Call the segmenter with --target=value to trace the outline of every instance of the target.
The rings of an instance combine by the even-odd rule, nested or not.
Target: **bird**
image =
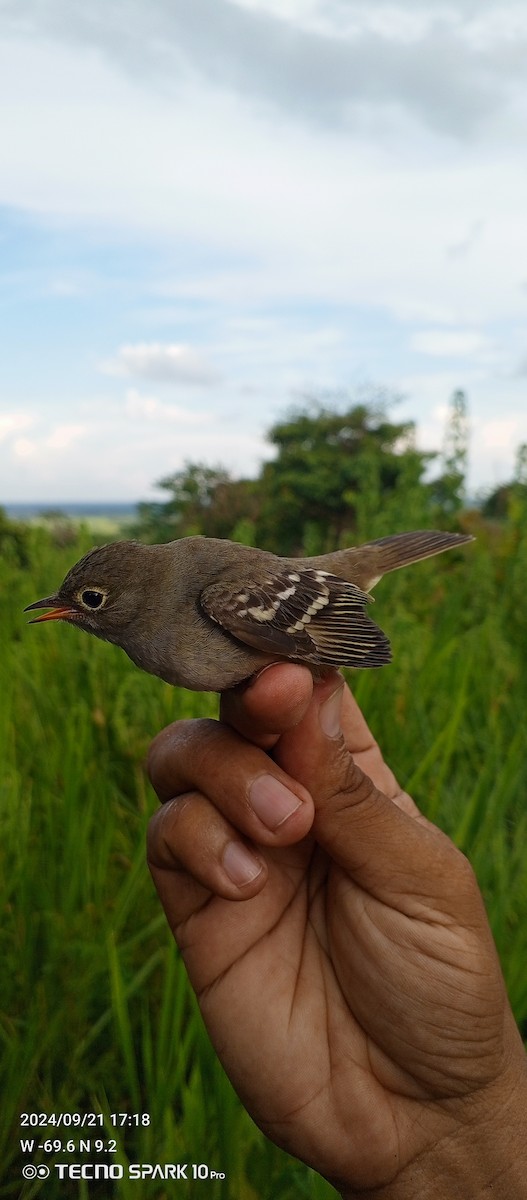
[[[366,612],[373,598],[368,594],[383,574],[473,540],[470,535],[428,530],[400,533],[315,557],[287,558],[227,540],[192,536],[157,545],[123,540],[92,549],[72,567],[55,593],[28,605],[25,611],[50,608],[29,623],[63,620],[122,648],[137,666],[173,685],[199,691],[223,692],[242,683],[271,662],[286,661],[308,665],[315,678],[342,667],[377,668],[392,661],[390,641]]]

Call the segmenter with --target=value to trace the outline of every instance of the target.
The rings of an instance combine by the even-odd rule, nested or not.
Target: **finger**
[[[342,694],[342,703],[340,711],[340,723],[346,746],[353,756],[355,762],[382,792],[407,812],[416,816],[419,811],[411,797],[401,789],[393,773],[384,760],[382,753],[350,689],[346,686]]]
[[[237,831],[200,792],[191,792],[169,802],[159,809],[149,823],[147,839],[147,858],[159,894],[173,928],[203,904],[211,893],[230,900],[253,897],[263,887],[267,877],[267,868],[264,858],[252,847],[245,844]]]
[[[282,737],[275,753],[280,763],[291,775],[309,785],[314,799],[316,812],[313,828],[315,839],[341,867],[362,887],[390,904],[397,904],[403,896],[414,916],[416,908],[422,914],[425,897],[440,897],[447,910],[456,911],[460,897],[461,880],[466,877],[469,893],[473,888],[470,869],[464,857],[441,831],[420,816],[416,819],[382,793],[353,760],[341,729],[343,698],[342,684],[336,685],[335,675],[316,685],[312,702],[301,724]],[[452,887],[452,871],[456,873],[456,888]]]
[[[296,664],[276,663],[265,668],[250,680],[246,686],[223,693],[220,702],[220,719],[255,744],[267,749],[273,746],[282,732],[295,726],[301,719],[311,699],[313,690],[313,678],[308,668]]]
[[[311,851],[310,839],[304,839],[301,852],[284,850],[260,852],[247,845],[200,793],[189,793],[161,807],[150,822],[148,830],[148,864],[169,924],[183,955],[193,986],[198,993],[222,976],[233,962],[242,959],[254,946],[267,941],[282,914],[287,911],[297,891]]]
[[[296,726],[303,717],[313,693],[313,677],[308,669],[295,664],[272,664],[250,680],[250,684],[223,694],[220,706],[220,717],[249,740],[269,750],[275,745],[279,735]],[[401,790],[392,772],[383,759],[382,754],[350,689],[346,687],[343,694],[342,715],[342,729],[346,742],[356,761],[381,790],[407,811],[417,813],[417,808],[411,798]]]
[[[149,754],[148,769],[152,783],[160,799],[166,801],[189,791],[200,791],[220,813],[247,838],[265,846],[285,846],[301,840],[310,830],[315,815],[311,795],[302,784],[292,778],[263,751],[221,723],[209,719],[177,722],[163,730],[153,742]]]

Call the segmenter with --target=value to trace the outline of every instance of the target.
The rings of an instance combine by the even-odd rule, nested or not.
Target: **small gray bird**
[[[125,540],[94,549],[74,565],[55,594],[26,606],[25,611],[51,608],[31,623],[62,619],[121,647],[138,666],[172,684],[196,690],[223,691],[243,681],[269,662],[288,660],[307,665],[316,676],[337,667],[379,667],[392,660],[388,638],[366,614],[366,604],[373,602],[368,593],[384,573],[471,541],[471,536],[435,531],[419,531],[393,535],[359,546],[312,558],[289,559],[229,541],[192,537],[153,546]]]

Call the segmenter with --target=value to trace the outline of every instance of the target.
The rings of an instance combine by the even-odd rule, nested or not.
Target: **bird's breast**
[[[161,678],[171,685],[184,687],[190,690],[223,691],[234,686],[249,676],[269,659],[258,651],[243,645],[194,609],[180,614],[180,619],[148,633],[135,630],[122,645],[129,657],[142,669]]]

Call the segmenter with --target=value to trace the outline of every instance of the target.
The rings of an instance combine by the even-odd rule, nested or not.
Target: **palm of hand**
[[[313,832],[294,845],[264,850],[269,875],[261,892],[244,901],[225,900],[189,878],[180,880],[184,902],[174,913],[173,926],[217,1053],[247,1109],[269,1137],[335,1181],[353,1179],[357,1188],[380,1187],[450,1126],[457,1098],[493,1079],[501,1061],[504,999],[503,987],[481,900],[467,862],[444,835],[419,816],[411,800],[401,793],[374,744],[358,741],[356,724],[346,739],[354,744],[354,761],[343,744],[320,736],[315,705],[302,723],[277,741],[273,757],[317,798]],[[371,786],[370,778],[384,791],[383,797]]]

